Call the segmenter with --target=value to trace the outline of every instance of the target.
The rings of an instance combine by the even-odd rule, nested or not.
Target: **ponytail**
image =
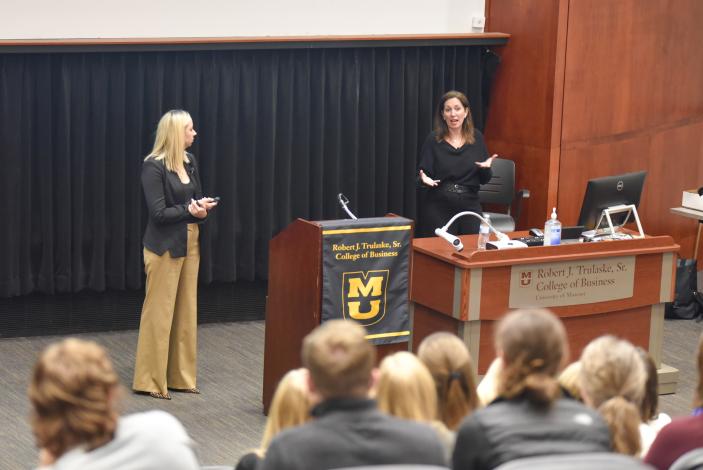
[[[613,450],[618,453],[634,456],[639,455],[641,448],[641,444],[639,428],[640,420],[640,414],[638,408],[633,404],[620,396],[616,396],[604,402],[598,409],[598,410],[608,425],[611,435],[611,443]]]
[[[445,425],[451,430],[457,430],[463,418],[475,410],[478,405],[478,400],[475,391],[474,381],[471,375],[468,378],[460,372],[453,372],[448,378],[446,383],[444,399],[440,401],[440,418]]]

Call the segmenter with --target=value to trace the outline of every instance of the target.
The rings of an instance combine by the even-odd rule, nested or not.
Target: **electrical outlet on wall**
[[[483,16],[473,16],[472,19],[472,30],[474,30],[474,32],[483,32],[485,25],[485,17]]]

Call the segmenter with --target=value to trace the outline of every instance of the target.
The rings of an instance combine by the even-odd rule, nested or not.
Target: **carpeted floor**
[[[166,410],[180,419],[197,445],[197,453],[202,464],[214,465],[235,464],[240,456],[258,444],[265,420],[261,410],[261,398],[264,338],[264,321],[200,325],[199,330],[199,385],[203,395],[173,394],[173,401],[157,400],[146,396],[134,395],[126,387],[122,402],[123,413],[128,413],[156,408]],[[58,337],[34,337],[26,338],[0,339],[0,376],[3,384],[0,405],[0,469],[26,469],[35,467],[36,452],[28,422],[29,406],[25,395],[30,371],[39,351]],[[664,348],[664,362],[680,370],[679,390],[676,394],[661,397],[660,410],[674,416],[688,413],[697,376],[695,368],[695,354],[698,338],[703,328],[703,324],[692,321],[667,321],[665,325]],[[108,348],[123,384],[130,386],[137,338],[137,331],[127,331],[87,334],[77,336],[94,339]]]

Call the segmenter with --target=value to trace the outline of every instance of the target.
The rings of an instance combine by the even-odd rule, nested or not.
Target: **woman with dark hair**
[[[650,354],[641,347],[637,347],[636,349],[645,366],[646,378],[644,394],[640,408],[640,415],[642,422],[639,427],[641,442],[641,449],[640,456],[646,455],[651,445],[659,431],[665,426],[671,422],[671,418],[668,414],[659,412],[658,407],[658,397],[659,393],[657,368]]]
[[[528,457],[570,453],[610,452],[610,437],[606,424],[596,412],[577,401],[563,396],[556,377],[566,361],[568,354],[565,330],[560,320],[546,310],[533,309],[512,311],[499,322],[495,334],[495,350],[502,363],[497,379],[498,398],[485,408],[475,411],[460,425],[453,457],[453,468],[458,470],[491,469],[511,460]]]
[[[454,214],[463,211],[483,212],[478,197],[479,186],[486,183],[492,178],[491,165],[496,154],[489,158],[483,136],[479,130],[474,127],[468,100],[462,92],[450,91],[443,95],[438,104],[434,119],[434,129],[427,137],[420,152],[419,175],[420,182],[429,189],[425,199],[418,230],[422,236],[432,236],[435,228],[442,227]],[[462,217],[449,229],[456,234],[467,234],[478,233],[480,222],[476,217]]]

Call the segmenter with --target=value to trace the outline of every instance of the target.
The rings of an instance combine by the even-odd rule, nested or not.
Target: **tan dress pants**
[[[188,224],[187,229],[187,256],[183,258],[171,258],[169,251],[160,256],[144,248],[144,258],[146,277],[146,293],[141,316],[133,385],[135,391],[167,393],[167,388],[187,389],[196,387],[197,333],[197,284],[200,256],[198,240],[199,229],[197,224]]]

